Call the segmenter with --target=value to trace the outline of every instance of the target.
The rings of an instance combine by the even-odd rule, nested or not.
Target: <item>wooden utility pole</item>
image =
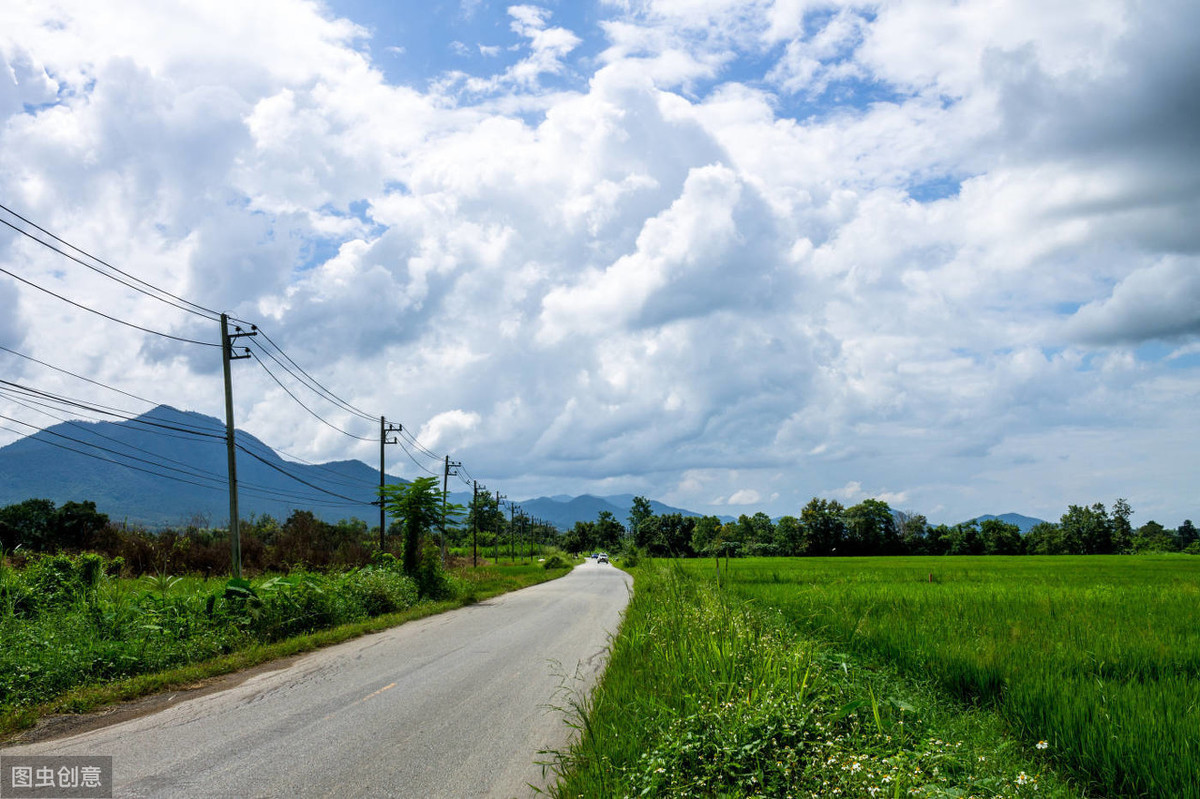
[[[380,494],[378,502],[380,510],[380,552],[385,551],[386,511],[383,493],[385,486],[385,445],[398,443],[398,439],[388,439],[387,434],[402,431],[402,425],[398,424],[393,425],[386,422],[385,418],[381,415],[380,420],[380,469],[379,473],[380,487]]]
[[[252,327],[253,332],[247,333],[242,332],[240,327],[235,328],[236,332],[230,335],[228,325],[228,315],[223,312],[220,316],[226,421],[226,436],[230,518],[229,529],[231,540],[231,561],[233,577],[240,578],[242,574],[240,535],[240,524],[236,467],[236,450],[231,373],[230,364],[232,360],[243,359],[251,357],[249,349],[245,348],[243,354],[234,354],[232,343],[235,338],[258,335],[256,329]]]
[[[507,498],[497,490],[496,493],[496,498],[498,514],[498,522],[496,530],[494,532],[494,562],[497,566],[499,563],[500,530],[499,526],[502,522],[502,516],[501,501]]]
[[[478,515],[479,511],[478,504],[479,486],[477,480],[473,480],[473,490],[472,511],[471,515],[472,519],[473,568],[477,567],[477,562],[478,552],[477,547]]]
[[[447,454],[444,458],[442,518],[441,518],[442,558],[442,563],[444,568],[447,562],[447,541],[446,520],[448,477],[452,474],[452,469],[462,466],[461,462],[451,462]]]

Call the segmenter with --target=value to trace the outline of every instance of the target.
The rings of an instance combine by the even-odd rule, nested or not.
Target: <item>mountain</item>
[[[184,523],[197,518],[219,526],[228,520],[227,461],[223,423],[212,417],[162,405],[133,420],[117,422],[71,422],[59,424],[0,448],[0,507],[35,497],[61,502],[91,500],[112,519],[156,527]],[[371,521],[377,519],[378,510],[371,506],[379,481],[378,471],[355,459],[314,465],[286,461],[256,437],[239,430],[236,437],[243,449],[238,451],[239,515],[267,514],[283,519],[296,509],[306,509],[329,522],[353,516]],[[399,478],[388,476],[389,482],[402,482]]]
[[[133,420],[114,422],[75,421],[58,424],[0,448],[0,507],[33,498],[46,498],[58,503],[90,500],[113,520],[155,527],[184,524],[199,519],[202,524],[224,525],[228,518],[227,461],[224,424],[216,418],[163,405]],[[284,520],[296,509],[309,510],[328,522],[356,516],[375,524],[379,513],[372,503],[379,483],[379,471],[356,459],[309,465],[284,459],[252,434],[238,430],[239,516],[268,515]],[[634,495],[572,496],[563,494],[518,502],[526,513],[567,531],[579,520],[594,521],[605,509],[626,524]],[[654,513],[699,514],[651,500]],[[470,492],[451,492],[450,501],[466,505],[472,500]],[[389,474],[388,482],[405,482]]]
[[[994,515],[984,515],[976,517],[975,521],[981,522],[991,519],[997,519],[1003,522],[1016,525],[1019,529],[1022,535],[1026,534],[1036,525],[1044,522],[1044,520],[1015,513],[1007,513],[998,516]]]

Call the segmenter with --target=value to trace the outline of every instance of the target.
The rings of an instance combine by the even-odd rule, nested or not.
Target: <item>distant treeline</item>
[[[646,498],[635,497],[626,540],[653,556],[696,556],[720,553],[749,556],[994,555],[1126,554],[1181,551],[1200,555],[1197,530],[1189,519],[1173,530],[1151,520],[1135,530],[1129,521],[1133,510],[1125,500],[1119,498],[1110,510],[1100,503],[1089,506],[1071,506],[1057,523],[1041,522],[1023,536],[1017,526],[998,519],[965,522],[951,526],[930,524],[922,514],[893,511],[886,502],[870,499],[846,508],[836,501],[813,498],[797,516],[784,516],[776,522],[761,511],[724,524],[718,517],[690,517],[679,514],[654,515]],[[595,522],[580,522],[564,536],[562,546],[571,552],[615,548],[622,539],[615,519],[602,517]]]
[[[998,519],[932,526],[921,514],[892,510],[886,502],[870,499],[846,508],[837,501],[813,498],[798,515],[773,520],[761,511],[726,523],[716,518],[653,513],[648,499],[636,497],[626,526],[606,510],[594,521],[581,521],[565,533],[521,519],[507,520],[489,495],[480,495],[461,522],[446,527],[451,546],[470,546],[474,530],[481,556],[491,555],[498,541],[501,555],[524,551],[527,544],[554,545],[570,552],[640,550],[654,557],[694,557],[718,553],[742,556],[994,555],[1126,554],[1175,551],[1200,554],[1200,535],[1190,519],[1172,530],[1152,520],[1134,530],[1129,520],[1133,509],[1121,498],[1112,505],[1070,506],[1057,523],[1039,523],[1023,536],[1017,526]],[[230,542],[227,530],[210,528],[204,519],[159,531],[113,523],[91,501],[56,504],[47,499],[33,499],[0,508],[0,553],[91,551],[119,561],[125,574],[223,574],[230,570]],[[307,511],[295,511],[284,521],[257,515],[240,523],[243,566],[250,573],[285,571],[294,568],[325,570],[364,566],[379,549],[379,530],[356,518],[328,524]],[[402,519],[389,524],[384,549],[400,555]]]
[[[60,506],[47,499],[32,499],[0,508],[0,554],[20,560],[25,553],[66,552],[95,552],[113,560],[124,575],[169,574],[221,575],[231,571],[231,544],[228,530],[210,527],[207,519],[198,517],[179,526],[156,530],[112,522],[92,501],[68,502]],[[379,529],[356,517],[329,524],[306,510],[295,510],[285,521],[261,514],[240,521],[240,543],[243,569],[248,573],[287,572],[296,568],[325,571],[364,567],[380,549]],[[558,544],[559,536],[552,527],[519,518],[512,522],[501,513],[493,496],[482,493],[463,521],[450,518],[445,528],[450,545],[471,547],[473,531],[482,557],[498,551],[507,557],[511,552],[527,553],[529,545]],[[404,520],[398,512],[392,512],[383,548],[392,555],[402,556]],[[432,524],[434,533],[440,532],[439,522],[425,520],[425,526]],[[624,529],[613,520],[619,534]]]
[[[230,572],[231,550],[228,530],[207,528],[203,520],[155,532],[138,527],[115,524],[90,501],[64,503],[60,508],[48,499],[33,499],[0,508],[0,547],[4,553],[18,558],[25,552],[90,551],[114,560],[126,575],[159,574],[184,574],[218,575]],[[326,570],[365,566],[379,547],[370,545],[371,534],[365,521],[354,519],[331,524],[319,520],[309,511],[296,511],[284,523],[268,516],[256,516],[242,522],[240,536],[243,566],[249,573],[282,572],[294,568]]]

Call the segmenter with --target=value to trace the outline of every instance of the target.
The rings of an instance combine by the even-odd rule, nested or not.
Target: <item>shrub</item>
[[[383,569],[368,568],[350,572],[342,579],[341,584],[350,599],[360,607],[367,616],[376,616],[405,609],[414,605],[418,600],[418,591],[416,583],[411,579],[395,572]],[[392,559],[398,563],[395,558],[389,555]]]
[[[542,567],[548,570],[569,568],[570,564],[557,554],[550,556],[544,563]]]

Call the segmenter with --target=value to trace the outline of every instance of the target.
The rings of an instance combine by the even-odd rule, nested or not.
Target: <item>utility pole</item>
[[[447,544],[446,517],[448,478],[452,473],[458,475],[457,471],[451,471],[461,466],[461,462],[450,461],[448,454],[444,458],[443,489],[443,510],[441,523],[442,551],[442,564],[444,568],[447,561]]]
[[[385,445],[398,443],[398,439],[394,438],[389,439],[387,434],[402,431],[402,425],[386,423],[385,417],[380,416],[380,496],[378,500],[380,512],[380,553],[385,550],[386,512],[383,494],[385,486]]]
[[[510,562],[515,564],[515,541],[514,537],[515,533],[515,517],[517,507],[515,503],[510,502]]]
[[[479,485],[477,480],[473,480],[473,489],[472,510],[471,514],[472,522],[473,565],[473,569],[477,567],[477,559],[478,555],[477,546],[478,518],[478,514],[479,510],[478,505]]]
[[[257,335],[256,327],[252,326],[252,332],[246,333],[236,326],[234,335],[229,333],[227,313],[220,315],[226,419],[226,434],[230,514],[231,560],[233,577],[240,578],[242,573],[236,466],[236,450],[231,373],[230,364],[232,360],[251,358],[249,348],[243,348],[243,354],[234,354],[232,343],[237,338]]]
[[[497,489],[496,494],[497,509],[499,516],[497,528],[494,532],[494,561],[495,565],[499,565],[499,558],[500,534],[499,523],[502,523],[502,514],[501,501],[507,498],[506,495],[502,495]]]

